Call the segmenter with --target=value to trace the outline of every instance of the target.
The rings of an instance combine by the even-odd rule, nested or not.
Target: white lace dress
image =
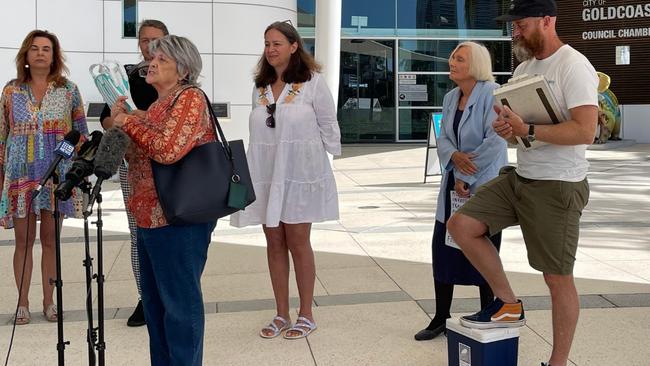
[[[250,139],[247,154],[247,158],[256,195],[256,201],[244,210],[231,215],[230,224],[237,227],[261,224],[276,228],[281,222],[290,224],[319,222],[339,219],[337,187],[327,153],[337,155],[341,153],[340,134],[333,98],[323,78],[318,74],[314,74],[311,80],[301,84],[287,84],[276,102],[270,86],[253,90],[253,108],[249,120]],[[276,103],[275,120],[275,128],[268,127],[265,122],[269,116],[265,105]]]

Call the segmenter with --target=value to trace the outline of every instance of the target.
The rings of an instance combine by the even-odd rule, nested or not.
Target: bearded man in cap
[[[514,0],[508,12],[496,19],[513,23],[514,55],[522,62],[513,75],[544,75],[561,108],[570,119],[555,125],[535,125],[524,120],[507,107],[496,108],[498,116],[492,127],[500,137],[514,143],[517,136],[529,141],[539,140],[547,144],[530,150],[517,149],[518,166],[504,168],[498,177],[483,186],[448,222],[448,230],[468,258],[489,283],[496,297],[494,302],[478,313],[460,318],[464,326],[481,329],[524,326],[525,322],[523,304],[515,295],[507,279],[497,252],[487,237],[509,226],[520,225],[527,249],[530,266],[542,272],[550,292],[552,304],[553,348],[549,362],[541,365],[566,366],[579,314],[579,301],[573,278],[573,270],[579,235],[579,220],[590,195],[586,177],[588,165],[585,155],[586,147],[593,142],[598,119],[597,76],[593,67],[583,55],[560,40],[556,32],[557,8],[554,0]]]

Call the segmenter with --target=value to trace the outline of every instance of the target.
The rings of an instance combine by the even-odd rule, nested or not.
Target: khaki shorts
[[[565,275],[572,274],[579,236],[579,222],[582,212],[588,201],[590,188],[586,179],[580,182],[571,182],[552,180],[533,180],[524,178],[517,175],[514,167],[507,166],[501,169],[499,176],[479,188],[474,196],[459,209],[459,213],[475,218],[488,226],[490,236],[510,226],[520,225],[527,249],[529,262],[532,267],[544,273]]]

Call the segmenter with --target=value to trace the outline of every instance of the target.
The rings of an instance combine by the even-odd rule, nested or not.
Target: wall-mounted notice
[[[630,46],[616,46],[616,65],[629,65],[630,63]]]
[[[417,84],[417,75],[415,74],[400,74],[399,77],[399,84],[402,85],[413,85]]]

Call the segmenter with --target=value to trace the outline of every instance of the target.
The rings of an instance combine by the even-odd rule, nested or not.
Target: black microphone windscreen
[[[89,159],[93,158],[95,153],[92,149],[96,150],[100,143],[103,135],[101,131],[96,130],[91,133],[89,139],[83,143],[79,149],[77,156],[82,157]]]
[[[107,179],[116,173],[122,161],[130,142],[128,135],[118,128],[111,128],[103,135],[95,156],[95,166],[94,173],[98,178]]]
[[[73,129],[64,136],[64,140],[68,141],[70,143],[74,146],[79,142],[81,135],[79,131]]]

